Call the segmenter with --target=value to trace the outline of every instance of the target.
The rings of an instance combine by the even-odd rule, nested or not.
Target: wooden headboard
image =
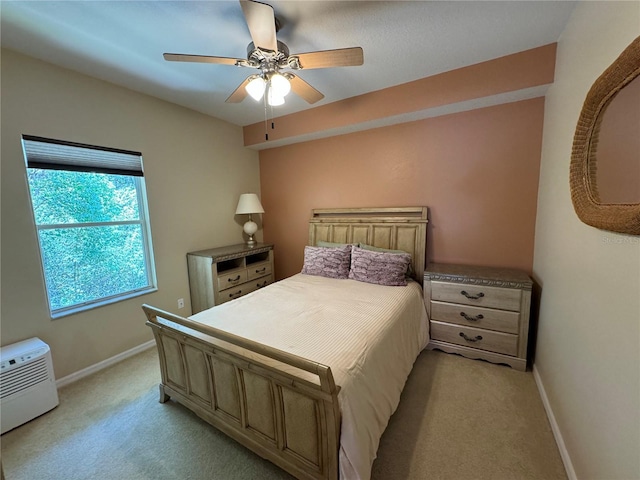
[[[309,245],[315,245],[321,241],[340,243],[362,243],[386,249],[402,250],[412,255],[412,265],[416,280],[422,282],[424,273],[426,252],[427,215],[428,207],[389,207],[387,208],[353,208],[331,209],[312,209],[312,217],[309,221]]]

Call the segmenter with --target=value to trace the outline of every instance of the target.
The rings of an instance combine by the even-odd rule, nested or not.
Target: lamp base
[[[249,246],[253,246],[257,243],[253,237],[253,236],[257,231],[258,227],[256,223],[251,220],[249,220],[244,224],[243,228],[244,232],[248,235],[248,239],[245,243]]]

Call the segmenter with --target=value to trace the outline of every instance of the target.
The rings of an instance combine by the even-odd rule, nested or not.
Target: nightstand
[[[240,297],[274,282],[273,244],[258,243],[253,246],[242,244],[234,245],[188,253],[187,256],[192,312],[194,314],[209,308]]]
[[[527,354],[532,287],[533,283],[527,274],[519,270],[487,267],[441,264],[430,264],[425,271],[424,278],[425,302],[429,318],[430,334],[429,349],[438,349],[472,358],[507,364],[516,369],[525,371],[527,366]]]

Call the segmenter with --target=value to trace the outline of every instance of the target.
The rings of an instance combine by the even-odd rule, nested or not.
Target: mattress
[[[330,366],[336,383],[341,387],[338,397],[342,417],[339,458],[340,478],[346,480],[369,479],[381,436],[398,404],[402,390],[416,358],[428,342],[428,326],[421,285],[412,281],[405,287],[376,285],[347,279],[333,279],[302,274],[297,274],[240,298],[194,315],[191,319],[297,355]]]

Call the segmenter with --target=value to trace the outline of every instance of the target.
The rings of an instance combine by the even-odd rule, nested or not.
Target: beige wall
[[[640,32],[640,2],[579,2],[559,42],[555,84],[550,88],[546,101],[534,262],[534,274],[542,286],[542,292],[535,365],[563,439],[572,474],[579,479],[639,479],[640,473],[640,237],[616,234],[592,228],[580,222],[572,207],[569,188],[569,167],[573,135],[582,104],[592,83]]]
[[[241,220],[234,222],[234,212],[239,194],[248,191],[259,192],[259,174],[258,153],[243,147],[241,128],[183,108],[3,49],[1,60],[1,135],[1,222],[1,337],[2,346],[37,335],[51,346],[56,376],[60,378],[144,343],[152,338],[139,305],[146,302],[177,313],[190,314],[186,256],[187,251],[242,242]],[[21,133],[139,151],[143,154],[159,292],[51,321],[48,313],[34,224],[30,207],[20,140]],[[186,308],[177,312],[177,298],[185,298]]]
[[[302,269],[303,250],[308,238],[308,221],[312,208],[426,205],[430,208],[427,257],[429,261],[450,262],[513,267],[531,271],[532,265],[544,99],[538,98],[408,123],[261,151],[260,158],[262,201],[265,209],[264,222],[264,238],[275,243],[276,274],[280,279],[298,272]]]

